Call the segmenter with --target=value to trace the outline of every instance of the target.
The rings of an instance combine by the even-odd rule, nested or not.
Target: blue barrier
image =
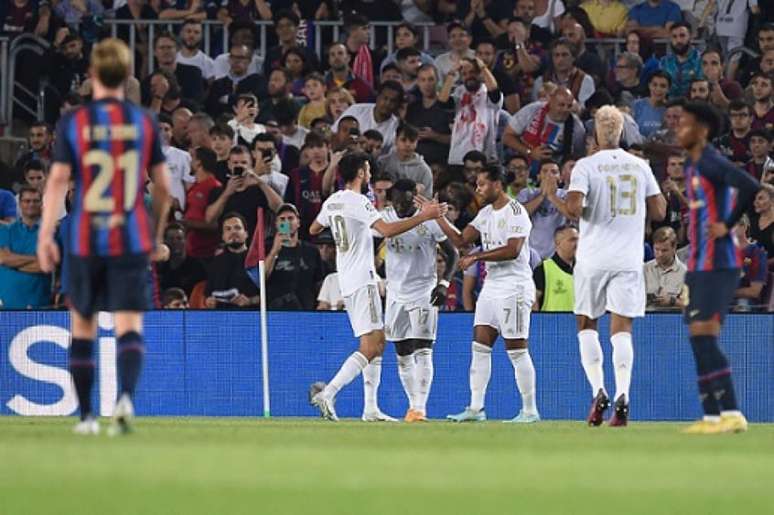
[[[188,312],[151,312],[146,319],[148,351],[136,401],[137,412],[142,415],[213,416],[258,416],[262,414],[259,321],[257,312]],[[65,415],[74,413],[75,399],[66,370],[68,316],[60,312],[0,312],[0,414]],[[316,413],[307,403],[307,387],[316,380],[328,380],[356,345],[345,314],[328,312],[310,313],[273,312],[269,314],[270,373],[272,416],[312,416]],[[700,416],[693,361],[684,327],[678,315],[651,315],[635,324],[635,361],[631,397],[634,420],[686,420]],[[573,317],[565,314],[533,316],[530,347],[537,372],[538,406],[545,419],[582,419],[592,397],[579,362]],[[754,421],[774,421],[774,315],[733,315],[728,318],[722,340],[735,372],[738,397],[747,416]],[[435,378],[428,407],[430,417],[442,417],[463,408],[469,400],[468,379],[472,314],[441,314],[435,357]],[[486,407],[490,418],[512,417],[521,407],[510,364],[500,344],[494,353],[492,378],[487,395]],[[115,343],[109,317],[100,318],[100,337],[95,398],[103,413],[108,413],[115,397]],[[397,416],[403,414],[408,406],[398,379],[394,351],[389,346],[385,356],[379,399],[383,411]],[[358,380],[339,394],[337,408],[341,416],[359,416],[362,406],[362,381]],[[606,357],[605,367],[607,388],[614,389],[606,320],[600,326]]]

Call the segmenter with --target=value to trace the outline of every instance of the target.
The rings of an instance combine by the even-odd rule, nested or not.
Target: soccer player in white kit
[[[435,220],[429,220],[400,235],[387,240],[386,264],[387,296],[385,319],[386,339],[394,343],[397,356],[399,376],[409,402],[409,408],[404,418],[405,422],[417,422],[426,421],[426,405],[433,377],[432,346],[436,338],[438,319],[438,306],[445,304],[448,286],[455,271],[459,253],[443,232]],[[382,216],[385,221],[394,222],[410,218],[416,211],[414,200],[416,193],[416,183],[408,179],[399,179],[390,190],[392,206],[385,209]],[[436,258],[439,248],[446,265],[446,275],[439,281],[437,275]]]
[[[313,237],[329,226],[337,246],[337,266],[341,291],[354,335],[360,339],[359,349],[349,356],[332,380],[322,389],[312,395],[310,402],[319,409],[324,418],[334,421],[338,420],[334,406],[336,393],[359,375],[370,361],[382,356],[385,340],[380,298],[377,289],[377,276],[375,269],[372,228],[386,237],[392,237],[414,228],[424,222],[442,217],[446,210],[446,204],[429,203],[409,219],[393,222],[385,222],[362,191],[369,183],[371,177],[368,156],[362,152],[352,152],[345,155],[339,163],[339,172],[345,183],[345,189],[332,194],[324,203],[309,232]]]
[[[645,225],[648,213],[653,220],[661,220],[665,217],[666,203],[658,184],[647,162],[619,148],[624,119],[619,110],[612,106],[602,106],[595,115],[595,132],[599,151],[577,162],[572,172],[566,203],[571,214],[580,218],[580,237],[573,276],[576,314],[581,361],[592,390],[593,399],[587,422],[595,427],[603,423],[605,411],[611,404],[604,386],[603,355],[597,330],[597,321],[608,310],[611,314],[610,328],[616,389],[615,412],[608,422],[609,426],[627,426],[629,410],[629,391],[633,364],[632,319],[644,316],[646,301],[643,267]]]
[[[481,239],[483,250],[461,257],[459,267],[464,270],[478,261],[485,261],[487,274],[476,305],[470,371],[471,400],[469,406],[461,413],[447,416],[451,421],[460,422],[486,420],[484,400],[491,373],[491,352],[498,335],[503,336],[506,350],[514,368],[516,383],[522,398],[522,410],[509,422],[532,423],[540,420],[536,405],[535,370],[528,349],[528,340],[531,308],[535,299],[535,288],[529,263],[530,253],[528,239],[532,227],[526,208],[505,194],[505,186],[511,182],[504,177],[499,165],[490,164],[476,174],[477,191],[487,204],[461,234],[444,217],[439,223],[443,231],[457,248],[466,248]]]

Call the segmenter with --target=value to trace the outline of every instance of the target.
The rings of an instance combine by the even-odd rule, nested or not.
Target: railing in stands
[[[7,77],[7,80],[0,81],[7,88],[5,108],[9,123],[14,119],[13,114],[15,105],[19,107],[37,120],[42,120],[44,107],[41,98],[41,92],[32,90],[16,81],[16,62],[19,54],[26,51],[36,53],[40,58],[44,55],[50,44],[46,41],[32,34],[25,33],[14,38],[10,46],[7,63],[7,69],[3,70],[3,76]]]

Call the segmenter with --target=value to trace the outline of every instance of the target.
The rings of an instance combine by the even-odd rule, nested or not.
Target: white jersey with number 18
[[[349,190],[342,190],[331,195],[323,204],[316,220],[320,225],[330,228],[337,247],[336,261],[341,293],[343,297],[347,297],[363,286],[377,283],[377,275],[375,270],[374,253],[371,226],[381,217],[367,197]]]
[[[585,199],[579,228],[580,236],[576,258],[578,266],[588,269],[616,271],[642,271],[644,255],[644,237],[646,214],[646,198],[660,193],[659,186],[647,162],[621,149],[600,150],[591,156],[578,160],[573,169],[568,191],[584,193]]]

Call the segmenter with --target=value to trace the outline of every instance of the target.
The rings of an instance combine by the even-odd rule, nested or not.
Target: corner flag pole
[[[258,266],[259,270],[260,310],[261,356],[262,370],[263,410],[263,415],[266,419],[270,417],[269,373],[268,358],[268,341],[267,318],[266,283],[265,258],[265,243],[264,215],[263,208],[258,208],[257,217],[258,251],[259,259]]]

